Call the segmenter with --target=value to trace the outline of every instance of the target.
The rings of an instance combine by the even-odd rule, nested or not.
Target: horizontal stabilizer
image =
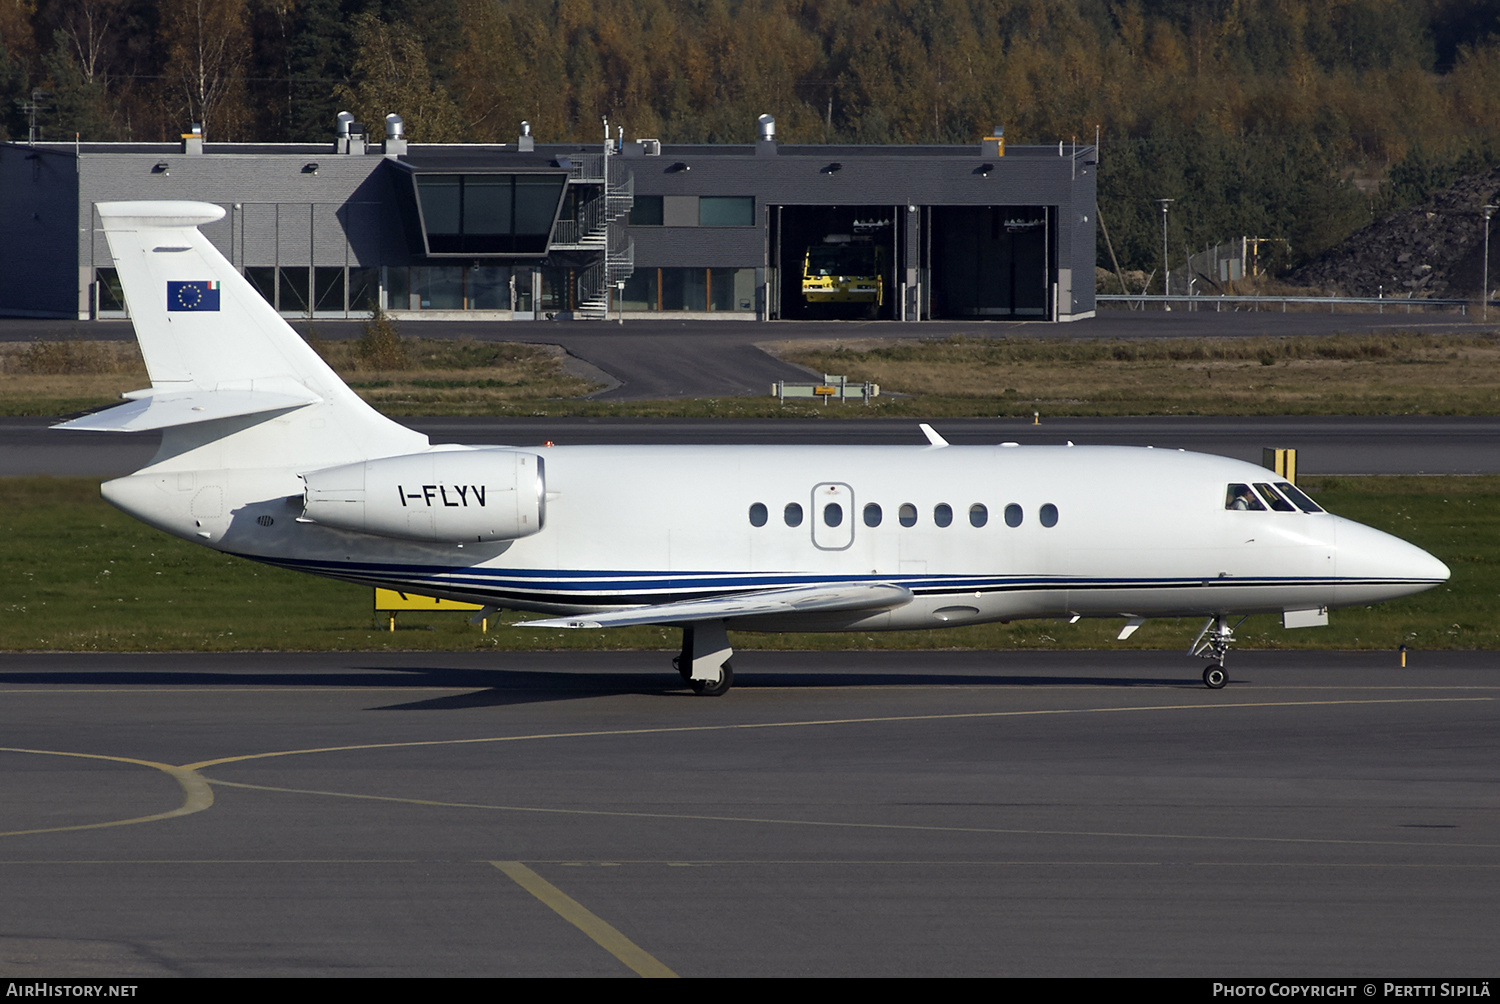
[[[890,583],[843,583],[766,590],[662,604],[632,607],[622,610],[522,622],[516,626],[555,628],[597,628],[652,624],[675,624],[706,620],[725,620],[766,615],[888,609],[904,605],[914,597],[909,589]]]
[[[214,420],[277,411],[284,411],[321,402],[321,398],[305,388],[292,385],[278,387],[277,391],[255,390],[197,390],[158,392],[108,409],[55,425],[53,428],[99,432],[137,432],[187,425]]]

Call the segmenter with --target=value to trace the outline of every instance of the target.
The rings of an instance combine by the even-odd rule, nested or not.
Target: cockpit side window
[[[1225,509],[1242,511],[1249,510],[1263,511],[1267,508],[1252,491],[1247,484],[1228,484]]]
[[[1280,512],[1292,512],[1296,511],[1292,504],[1283,499],[1268,483],[1255,483],[1255,488],[1270,506],[1272,510]]]
[[[1300,508],[1304,513],[1320,513],[1324,511],[1321,507],[1300,490],[1290,483],[1279,482],[1275,485],[1283,494]]]

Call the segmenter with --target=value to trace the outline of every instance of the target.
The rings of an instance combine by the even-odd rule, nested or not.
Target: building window
[[[126,308],[122,286],[115,268],[99,268],[95,271],[98,290],[97,309],[101,312],[123,312]]]
[[[556,174],[480,175],[416,175],[415,182],[428,254],[540,254],[545,251],[551,228],[566,190],[566,175]]]
[[[620,304],[621,309],[628,311],[654,311],[660,309],[658,288],[659,270],[655,268],[637,268],[631,276],[626,280]]]
[[[351,268],[349,272],[349,306],[351,311],[373,313],[379,303],[380,268],[374,268]]]
[[[307,313],[309,301],[309,268],[305,267],[284,267],[279,269],[278,287],[279,301],[278,308],[284,313]]]
[[[511,268],[504,266],[455,266],[390,267],[386,271],[388,306],[395,310],[511,310]],[[373,290],[367,307],[359,297],[364,296],[364,273],[379,271],[350,269],[350,310],[373,310]],[[566,290],[557,285],[558,276],[552,275],[550,284],[544,280],[544,299],[549,296],[553,299],[566,296]],[[562,271],[562,283],[566,284],[567,270]]]
[[[314,271],[314,312],[337,312],[341,314],[345,311],[345,276],[343,267],[318,266]]]
[[[662,195],[654,196],[635,196],[627,223],[631,226],[662,226],[664,216]]]
[[[622,306],[625,311],[674,311],[749,312],[755,309],[755,269],[650,268],[638,268],[625,283]]]
[[[411,297],[414,305],[423,310],[463,310],[463,274],[465,270],[462,266],[440,266],[436,267],[415,267],[411,269]]]
[[[472,310],[507,310],[511,308],[510,293],[510,267],[472,266],[466,272],[466,307]]]
[[[699,225],[706,227],[749,227],[755,225],[754,198],[749,196],[730,197],[701,196],[699,200]]]
[[[660,272],[660,309],[666,310],[703,312],[707,310],[707,269],[663,268]]]

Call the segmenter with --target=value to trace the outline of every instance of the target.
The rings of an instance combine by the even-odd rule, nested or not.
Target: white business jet
[[[162,430],[162,448],[148,467],[102,486],[106,500],[160,530],[231,554],[342,580],[551,615],[528,625],[579,629],[658,623],[684,629],[677,671],[701,695],[723,695],[733,683],[727,627],[759,631],[916,629],[1028,618],[1124,618],[1123,639],[1150,617],[1206,617],[1192,652],[1210,660],[1203,681],[1222,688],[1236,619],[1254,613],[1282,613],[1287,628],[1325,624],[1328,608],[1366,604],[1422,591],[1448,579],[1448,567],[1414,545],[1326,512],[1292,484],[1248,463],[1180,451],[1108,447],[950,446],[928,426],[925,445],[902,447],[655,446],[495,447],[441,446],[381,415],[356,396],[197,229],[224,215],[220,207],[186,201],[99,204],[98,208],[152,383],[118,406],[61,424],[60,428],[115,431]]]

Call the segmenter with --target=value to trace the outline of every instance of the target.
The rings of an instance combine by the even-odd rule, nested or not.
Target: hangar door
[[[903,207],[888,205],[830,206],[788,206],[771,206],[771,262],[776,271],[776,287],[770,292],[776,317],[784,319],[891,319],[898,316],[902,268],[905,252]]]
[[[929,230],[924,236],[929,267],[928,316],[934,319],[1050,319],[1053,243],[1047,206],[939,206],[929,209]]]

